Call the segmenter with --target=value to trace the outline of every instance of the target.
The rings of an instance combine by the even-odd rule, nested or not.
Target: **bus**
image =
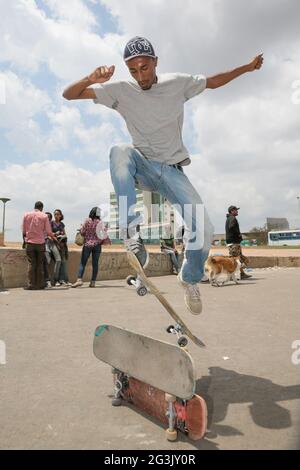
[[[274,231],[268,232],[268,245],[273,246],[282,246],[299,245],[300,247],[300,229],[297,229],[293,230],[286,230]]]

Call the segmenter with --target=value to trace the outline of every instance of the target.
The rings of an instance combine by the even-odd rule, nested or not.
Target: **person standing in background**
[[[161,238],[160,243],[161,252],[166,254],[170,256],[171,261],[172,265],[173,273],[177,275],[179,272],[179,257],[178,252],[176,248],[175,241],[173,235],[171,234],[169,238]]]
[[[26,253],[28,261],[28,286],[24,287],[25,290],[39,290],[45,288],[44,270],[45,246],[45,233],[53,240],[56,238],[52,231],[47,214],[43,213],[43,204],[41,201],[37,201],[34,206],[34,210],[25,214],[23,218],[22,228],[23,232],[23,238],[26,244]]]
[[[51,237],[50,239],[46,233],[45,235],[45,246],[44,267],[44,271],[45,287],[48,289],[52,288],[51,280],[50,277],[49,268],[51,261],[51,255],[50,244],[53,243],[51,239]],[[48,217],[50,225],[51,225],[52,215],[50,212],[45,212],[45,213]]]
[[[55,267],[55,286],[67,286],[68,284],[67,261],[68,257],[67,236],[65,230],[65,225],[62,221],[64,220],[63,212],[59,209],[54,210],[54,221],[51,222],[52,229],[56,236],[57,241],[52,248],[53,253],[56,252],[54,255],[56,260]]]
[[[241,271],[241,279],[247,279],[253,276],[244,273],[244,269],[248,262],[248,258],[242,254],[241,243],[243,238],[240,230],[238,220],[235,218],[238,216],[238,212],[239,208],[232,205],[228,208],[228,212],[226,216],[226,222],[225,226],[226,236],[226,243],[229,249],[229,256],[239,257],[241,264],[240,273]]]
[[[100,220],[101,212],[100,207],[94,207],[90,212],[89,217],[84,222],[80,230],[81,233],[84,237],[84,244],[82,250],[81,260],[77,280],[72,286],[74,289],[83,285],[83,277],[86,265],[91,254],[92,256],[92,278],[88,287],[94,288],[98,273],[98,265],[101,252],[101,245],[108,240],[107,229],[103,222]]]

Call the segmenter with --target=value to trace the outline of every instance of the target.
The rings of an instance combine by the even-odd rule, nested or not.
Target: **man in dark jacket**
[[[239,208],[235,206],[231,205],[228,209],[228,211],[225,228],[226,232],[226,243],[229,249],[229,256],[239,257],[241,264],[241,279],[247,279],[252,277],[244,272],[244,268],[248,263],[248,259],[242,253],[241,246],[240,244],[242,240],[242,236],[240,230],[238,220],[235,218],[237,217]]]

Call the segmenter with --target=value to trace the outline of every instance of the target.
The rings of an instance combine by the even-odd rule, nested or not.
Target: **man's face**
[[[238,214],[238,210],[237,209],[233,209],[231,212],[231,213],[233,216],[237,216]]]
[[[157,80],[156,75],[157,58],[153,58],[144,56],[141,56],[128,60],[126,64],[127,64],[129,71],[132,76],[136,81],[142,90],[149,90],[156,81]]]

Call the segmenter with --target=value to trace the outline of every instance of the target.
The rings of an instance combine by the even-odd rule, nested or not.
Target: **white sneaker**
[[[210,282],[208,277],[204,274],[200,282],[203,283],[209,284],[208,283]]]
[[[77,279],[77,280],[73,285],[72,283],[72,288],[76,288],[82,286],[83,284],[83,283],[82,279]]]
[[[55,287],[60,287],[61,286],[60,282],[57,281],[55,284]]]
[[[47,281],[46,283],[46,287],[44,288],[48,289],[51,289],[52,287],[51,281]]]
[[[197,315],[201,313],[202,311],[202,305],[200,293],[199,288],[197,284],[190,284],[184,281],[181,276],[181,270],[180,272],[177,277],[177,278],[179,282],[185,290],[184,298],[185,302],[186,305],[188,309],[192,314]]]

